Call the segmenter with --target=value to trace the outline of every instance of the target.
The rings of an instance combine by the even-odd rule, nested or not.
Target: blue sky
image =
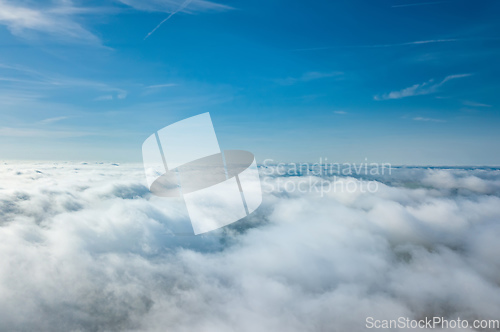
[[[417,165],[500,165],[499,67],[500,43],[500,1],[486,0],[418,1],[414,0],[346,1],[218,1],[188,0],[42,1],[0,0],[0,159],[19,159],[141,161],[141,143],[153,132],[173,122],[201,113],[210,112],[222,148],[252,150],[260,163],[265,159],[284,161],[317,161],[321,158],[334,162],[380,162]]]

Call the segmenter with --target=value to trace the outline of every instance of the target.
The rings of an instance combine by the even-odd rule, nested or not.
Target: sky
[[[499,140],[500,70],[499,1],[485,0],[420,1],[415,0],[343,1],[225,1],[181,0],[48,1],[0,0],[0,160],[103,160],[117,162],[140,162],[142,141],[160,128],[193,115],[210,112],[221,148],[249,150],[255,154],[257,161],[318,161],[322,158],[334,162],[382,162],[397,165],[500,165]]]

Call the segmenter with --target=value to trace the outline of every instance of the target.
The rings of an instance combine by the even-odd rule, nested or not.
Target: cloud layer
[[[336,184],[377,183],[377,192],[333,191],[321,196],[317,191],[274,192],[266,194],[263,205],[249,218],[214,233],[197,237],[184,235],[190,226],[182,201],[160,199],[150,195],[145,185],[141,165],[50,163],[16,164],[2,163],[0,174],[0,330],[78,331],[129,331],[133,330],[162,331],[356,331],[364,329],[366,316],[392,320],[401,316],[413,318],[432,316],[468,319],[497,319],[500,311],[500,244],[500,172],[495,169],[448,169],[396,168],[391,175],[321,177]],[[285,177],[263,175],[263,179],[269,186]],[[286,176],[287,181],[301,181],[309,176]]]

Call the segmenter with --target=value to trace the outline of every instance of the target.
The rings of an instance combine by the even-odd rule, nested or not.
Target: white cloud
[[[464,105],[472,107],[492,107],[492,105],[481,103],[476,102],[472,101],[470,101],[466,100],[462,102],[463,104]]]
[[[49,124],[61,121],[69,118],[67,117],[69,116],[61,116],[57,117],[47,118],[39,122],[42,124]]]
[[[262,207],[247,220],[202,237],[174,236],[172,232],[190,225],[182,201],[161,199],[150,195],[145,185],[142,165],[120,165],[89,163],[17,163],[5,162],[0,171],[0,330],[66,331],[71,330],[117,331],[129,330],[156,331],[354,331],[363,331],[366,317],[388,318],[437,316],[449,319],[497,319],[500,311],[500,244],[500,176],[497,170],[479,169],[447,169],[395,168],[392,175],[377,176],[379,190],[372,193],[358,190],[330,192],[323,196],[314,191],[266,194]],[[326,178],[333,183],[358,184],[368,182],[350,177]],[[269,185],[281,180],[299,181],[306,178],[262,176]]]
[[[431,39],[427,40],[424,40],[407,42],[391,44],[385,44],[363,45],[357,47],[366,48],[381,48],[386,47],[401,46],[422,45],[428,44],[443,43],[447,43],[460,41],[460,39]]]
[[[108,13],[116,13],[120,9],[113,7],[79,7],[74,5],[72,1],[54,1],[47,4],[42,4],[26,0],[15,1],[11,0],[0,0],[0,25],[5,25],[13,35],[29,39],[43,34],[65,42],[74,42],[101,45],[101,39],[86,28],[82,22],[82,15],[100,15]],[[224,11],[233,9],[229,6],[205,0],[120,0],[118,1],[137,10],[153,12],[163,12],[171,14],[148,34],[146,38],[177,12],[192,14],[210,11]]]
[[[343,72],[336,71],[330,72],[319,72],[314,71],[310,72],[307,72],[298,77],[289,77],[282,79],[276,79],[275,82],[282,85],[291,85],[302,82],[307,82],[325,78],[340,77],[343,75]]]
[[[295,49],[295,51],[308,51],[337,49],[348,48],[382,48],[403,46],[420,45],[432,44],[439,43],[448,43],[452,42],[465,41],[462,39],[431,39],[427,40],[413,41],[408,42],[388,44],[378,44],[356,45],[332,46],[309,48]]]
[[[33,95],[40,97],[42,92],[46,93],[48,89],[60,90],[61,89],[76,89],[80,90],[85,89],[103,92],[107,92],[108,94],[95,98],[98,100],[104,100],[116,98],[123,99],[127,97],[128,93],[126,90],[101,82],[84,79],[68,77],[31,69],[23,66],[0,64],[1,73],[4,72],[11,75],[16,75],[16,78],[4,79],[10,83],[8,86],[8,95],[19,94],[27,94],[28,91],[33,91]],[[2,91],[0,84],[0,92]],[[13,89],[17,88],[17,92]],[[2,78],[0,75],[0,82]]]
[[[186,0],[119,0],[121,3],[142,11],[158,12],[173,13],[179,11],[187,13],[193,13],[211,11],[223,11],[232,9],[232,7],[214,2],[203,0],[195,0],[189,1],[188,5],[185,7]]]
[[[446,122],[445,120],[432,118],[422,117],[414,117],[413,120],[415,121],[432,122]]]
[[[125,99],[127,97],[128,93],[126,91],[122,90],[120,90],[119,92],[118,90],[117,97],[119,99]]]
[[[69,7],[63,3],[58,7],[46,7],[34,5],[33,2],[0,0],[0,24],[5,25],[11,33],[17,36],[26,37],[30,36],[29,32],[43,33],[68,42],[83,42],[97,44],[101,43],[99,38],[86,29],[75,19],[74,15],[78,13],[73,6]],[[72,8],[71,12],[66,9]]]
[[[471,74],[456,74],[454,75],[450,75],[446,77],[445,78],[440,84],[443,84],[448,81],[456,79],[468,77],[473,75]]]
[[[210,11],[224,11],[233,9],[232,7],[205,0],[119,0],[120,2],[137,10],[153,12],[164,12],[170,14],[158,24],[146,35],[144,39],[148,38],[167,21],[176,14],[180,12],[191,14]]]
[[[171,87],[178,86],[178,84],[174,83],[167,83],[163,84],[160,84],[147,86],[146,88],[149,89],[157,89]]]
[[[62,130],[50,130],[34,128],[24,128],[4,127],[0,127],[0,137],[32,138],[65,138],[74,137],[93,136],[97,135],[102,136],[103,134],[98,132],[88,131]],[[54,120],[51,122],[58,121],[51,119],[45,119],[48,120]]]
[[[103,95],[101,96],[100,96],[94,99],[96,101],[102,101],[113,100],[113,95]]]
[[[436,93],[441,86],[447,82],[453,80],[457,79],[471,76],[473,74],[458,74],[446,76],[441,82],[437,82],[433,79],[423,83],[413,85],[413,86],[398,91],[394,91],[382,95],[378,95],[374,96],[374,100],[382,100],[399,99],[413,96],[426,95]]]

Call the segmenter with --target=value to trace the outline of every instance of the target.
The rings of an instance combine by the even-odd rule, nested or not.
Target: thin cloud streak
[[[474,107],[492,107],[492,105],[481,103],[476,102],[472,101],[467,101],[467,100],[462,102],[463,104],[464,105]]]
[[[63,131],[45,130],[29,128],[0,127],[0,137],[12,137],[35,138],[68,138],[75,137],[98,136],[106,136],[100,133],[85,131]]]
[[[380,101],[381,100],[399,99],[414,96],[431,94],[437,92],[439,88],[447,82],[453,80],[468,77],[473,75],[469,73],[467,74],[462,74],[450,75],[446,77],[439,83],[435,83],[435,79],[430,79],[429,81],[411,86],[401,90],[395,91],[390,92],[382,95],[378,95],[374,96],[374,100]]]
[[[39,91],[42,89],[52,89],[75,88],[94,90],[104,93],[111,93],[118,99],[123,99],[127,97],[129,91],[100,82],[75,78],[54,75],[40,72],[18,65],[6,65],[0,63],[0,69],[3,69],[10,74],[14,72],[23,76],[18,78],[7,76],[0,76],[0,83],[3,81],[10,82],[10,91],[14,84],[19,90],[26,91]]]
[[[399,46],[420,45],[427,44],[442,43],[446,43],[463,41],[465,39],[436,39],[432,40],[427,40],[407,42],[401,43],[385,44],[363,45],[358,45],[336,46],[324,47],[308,48],[296,49],[293,51],[304,51],[327,50],[331,49],[354,48],[382,48]]]
[[[163,84],[153,85],[145,87],[147,89],[156,89],[170,87],[178,86],[178,84],[174,83],[165,83],[167,84]]]
[[[430,122],[436,122],[441,123],[446,122],[445,120],[432,118],[420,117],[415,117],[411,120],[415,121]]]
[[[111,95],[105,95],[97,97],[93,100],[96,101],[100,101],[113,100],[113,96]]]
[[[136,10],[150,12],[156,12],[171,13],[178,10],[182,6],[183,2],[182,0],[162,0],[160,1],[156,0],[117,0],[123,4],[133,8]],[[189,11],[185,6],[181,11],[185,13],[191,14],[204,12],[215,11],[222,11],[234,9],[232,7],[225,5],[205,0],[195,0],[197,1],[192,1],[189,7]]]
[[[48,118],[41,121],[39,122],[42,124],[50,124],[64,120],[70,118],[67,116],[60,116],[58,117]]]
[[[302,75],[299,77],[290,77],[279,79],[273,80],[277,83],[281,85],[292,85],[301,82],[307,82],[320,79],[326,78],[339,77],[343,75],[345,73],[337,71],[333,71],[335,72],[307,72]]]

